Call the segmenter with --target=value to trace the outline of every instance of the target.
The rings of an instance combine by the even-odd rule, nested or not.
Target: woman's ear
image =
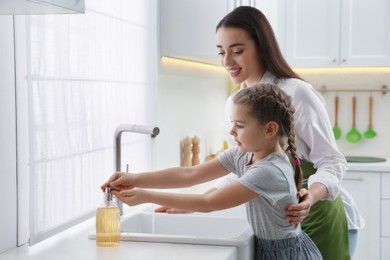
[[[279,129],[279,126],[276,122],[272,121],[271,121],[266,124],[266,136],[269,137],[273,137],[277,134]]]

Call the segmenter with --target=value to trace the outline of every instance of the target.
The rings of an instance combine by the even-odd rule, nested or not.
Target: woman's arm
[[[320,199],[327,199],[332,200],[336,198],[339,192],[339,185],[345,174],[347,167],[346,161],[344,156],[338,149],[332,130],[332,128],[326,108],[323,100],[319,93],[310,86],[297,87],[294,100],[294,105],[296,109],[295,118],[295,127],[297,135],[297,141],[298,153],[302,159],[306,160],[314,164],[316,169],[316,173],[310,176],[308,180],[309,189],[315,183],[321,183],[326,187],[327,193]],[[322,194],[322,190],[316,191],[316,195]]]
[[[308,190],[302,189],[297,193],[300,200],[300,204],[290,205],[286,211],[286,218],[293,224],[300,223],[308,214],[312,205],[322,199],[335,199],[339,191],[339,185],[346,171],[346,160],[342,153],[338,150],[336,142],[334,138],[331,124],[322,98],[310,85],[298,87],[294,95],[293,104],[296,109],[295,118],[295,129],[297,133],[297,144],[299,156],[304,159],[313,163],[316,169],[316,173],[310,176],[308,180]]]

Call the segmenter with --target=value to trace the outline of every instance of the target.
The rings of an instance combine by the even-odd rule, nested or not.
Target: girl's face
[[[244,82],[247,86],[251,86],[259,82],[264,73],[264,69],[259,59],[259,55],[254,41],[249,36],[245,30],[239,28],[227,27],[220,27],[217,31],[217,45],[222,64],[226,69],[234,84],[240,84]]]
[[[269,123],[261,124],[259,122],[255,117],[249,115],[249,109],[247,106],[234,104],[231,112],[232,120],[233,124],[230,132],[241,151],[246,152],[257,152],[266,149],[270,143],[272,138],[269,134]]]

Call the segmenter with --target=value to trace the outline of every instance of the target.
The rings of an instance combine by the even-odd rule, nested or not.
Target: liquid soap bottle
[[[112,194],[110,193],[111,189],[107,186],[104,196],[104,200],[102,204],[98,207],[96,215],[96,245],[103,247],[114,247],[119,245],[120,239],[120,209],[112,199]]]

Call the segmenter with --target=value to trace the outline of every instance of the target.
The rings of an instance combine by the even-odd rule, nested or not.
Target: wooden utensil
[[[354,95],[352,99],[352,104],[353,118],[352,129],[347,133],[346,137],[347,141],[351,142],[352,143],[356,143],[360,141],[361,140],[361,136],[360,132],[356,129],[356,98]]]
[[[368,138],[374,138],[377,134],[373,129],[372,125],[372,121],[373,103],[373,98],[374,97],[370,96],[369,101],[369,124],[368,128],[364,134],[365,137]]]
[[[335,97],[335,123],[333,129],[334,136],[337,141],[341,136],[341,130],[339,126],[338,125],[338,116],[339,102],[339,98],[337,94]]]

